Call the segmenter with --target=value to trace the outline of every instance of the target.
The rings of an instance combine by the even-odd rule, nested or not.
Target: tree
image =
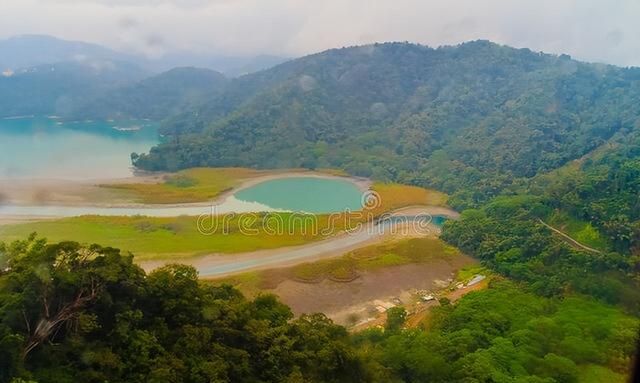
[[[391,308],[386,311],[387,316],[385,326],[386,331],[394,332],[400,330],[404,324],[407,317],[407,312],[403,307],[397,306]]]

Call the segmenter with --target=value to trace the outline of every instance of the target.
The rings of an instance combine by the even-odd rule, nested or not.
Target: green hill
[[[122,87],[108,92],[79,106],[71,115],[75,118],[105,119],[144,118],[159,120],[182,112],[188,107],[199,104],[208,97],[213,97],[222,91],[227,81],[224,75],[214,70],[187,67],[183,68],[176,68],[133,84]]]
[[[301,167],[339,167],[353,174],[438,188],[447,192],[458,193],[453,201],[462,206],[480,203],[518,184],[519,180],[556,168],[591,151],[616,134],[624,134],[638,128],[640,92],[640,70],[578,62],[565,55],[557,56],[501,46],[483,40],[452,47],[431,48],[407,43],[390,43],[330,50],[285,63],[268,70],[232,80],[224,92],[198,107],[168,121],[163,129],[170,139],[135,162],[140,169],[171,170],[196,166]]]
[[[107,60],[89,60],[48,64],[12,71],[5,71],[0,77],[0,117],[7,117],[27,115],[49,115],[68,116],[79,105],[84,102],[108,91],[142,79],[147,75],[145,71],[133,64]]]

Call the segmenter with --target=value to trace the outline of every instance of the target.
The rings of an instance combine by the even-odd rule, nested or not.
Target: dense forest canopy
[[[168,266],[147,274],[132,262],[132,257],[110,248],[84,247],[72,242],[54,245],[32,238],[28,240],[0,246],[2,269],[0,273],[0,382],[9,382],[14,376],[45,382],[260,382],[304,381],[323,382],[351,382],[367,380],[363,363],[349,344],[346,330],[333,324],[322,314],[306,316],[293,320],[291,311],[272,296],[262,296],[250,301],[228,286],[214,287],[200,283],[194,268],[178,265]]]

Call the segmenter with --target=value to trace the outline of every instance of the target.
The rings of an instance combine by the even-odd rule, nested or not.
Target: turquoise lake
[[[159,141],[156,124],[148,121],[111,122],[107,121],[83,122],[61,122],[52,118],[0,118],[0,179],[16,178],[83,179],[118,178],[132,175],[130,155],[133,152],[146,152]]]
[[[325,213],[349,210],[353,211],[362,210],[362,193],[355,184],[346,180],[311,177],[297,177],[293,178],[285,178],[266,181],[246,189],[238,191],[234,196],[240,200],[259,203],[277,209],[315,213]]]

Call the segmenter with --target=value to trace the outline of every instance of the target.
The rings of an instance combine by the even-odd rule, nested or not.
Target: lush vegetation
[[[261,296],[249,302],[231,287],[215,287],[200,284],[193,268],[175,265],[164,267],[147,275],[127,256],[112,248],[85,247],[69,242],[52,245],[33,239],[1,246],[2,266],[0,273],[0,382],[38,381],[43,382],[218,382],[351,382],[367,380],[364,364],[348,342],[347,332],[320,314],[293,319],[290,310],[271,296]]]
[[[577,167],[568,172],[563,172],[559,175],[554,173],[534,180],[532,189],[538,194],[548,197],[549,205],[566,212],[576,219],[589,222],[603,235],[614,250],[624,253],[640,254],[640,130],[624,137],[620,137],[609,145],[583,160]]]
[[[293,167],[330,167],[344,169],[352,174],[430,187],[455,194],[452,203],[458,207],[474,206],[521,184],[520,180],[558,167],[589,152],[617,134],[624,135],[636,128],[639,113],[636,107],[640,101],[640,70],[582,63],[565,56],[555,56],[478,41],[435,49],[405,43],[383,44],[332,50],[291,61],[268,70],[233,80],[224,92],[200,107],[169,120],[163,130],[168,136],[167,141],[136,160],[136,166],[147,169],[178,169],[197,166],[240,166],[270,168]]]
[[[605,252],[596,254],[573,248],[554,235],[549,229],[541,224],[536,218],[546,216],[549,208],[538,197],[527,196],[501,197],[479,210],[466,210],[459,221],[446,221],[442,237],[465,252],[473,255],[495,270],[513,279],[527,282],[532,291],[544,296],[557,296],[569,291],[575,291],[593,296],[610,303],[623,305],[633,312],[640,313],[640,295],[638,291],[636,274],[638,259],[627,255],[611,252]]]
[[[584,382],[594,378],[593,373],[609,378],[608,382],[623,382],[634,350],[638,320],[628,316],[615,309],[583,297],[569,297],[563,300],[545,298],[524,292],[509,282],[496,282],[487,290],[469,293],[454,305],[445,303],[433,310],[427,330],[420,329],[400,331],[398,324],[388,323],[387,331],[371,330],[355,335],[355,341],[359,348],[366,350],[368,357],[377,360],[391,372],[386,381],[409,382]]]
[[[434,311],[426,329],[402,330],[406,312],[400,309],[390,311],[386,331],[370,330],[351,336],[320,314],[293,319],[290,310],[271,296],[262,295],[247,301],[239,292],[228,286],[216,286],[199,282],[195,270],[187,266],[171,265],[146,274],[132,263],[132,257],[112,248],[86,247],[70,242],[49,245],[32,237],[28,240],[0,245],[0,382],[36,381],[41,382],[216,382],[239,381],[269,382],[577,382],[592,374],[621,382],[633,352],[638,320],[623,314],[620,310],[585,297],[547,298],[524,292],[511,282],[495,281],[488,290],[470,293],[453,305],[444,300]]]

